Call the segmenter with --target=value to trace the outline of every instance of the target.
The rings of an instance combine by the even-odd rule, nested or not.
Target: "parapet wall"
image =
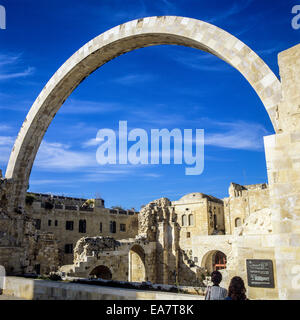
[[[77,284],[40,280],[29,279],[18,277],[6,277],[5,286],[3,293],[5,295],[13,296],[29,300],[170,300],[168,301],[177,300],[203,300],[203,296],[186,294],[178,294],[162,292],[148,291],[142,291],[127,289],[104,287],[99,287],[91,285]]]

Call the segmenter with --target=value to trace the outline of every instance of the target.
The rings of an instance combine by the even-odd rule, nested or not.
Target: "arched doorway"
[[[16,208],[24,206],[31,170],[41,142],[50,124],[63,103],[81,82],[93,72],[107,62],[127,52],[143,47],[166,44],[173,45],[179,45],[196,48],[210,53],[225,61],[235,68],[247,79],[259,96],[264,105],[276,132],[278,131],[278,120],[276,116],[276,109],[281,99],[281,83],[270,69],[253,51],[242,42],[227,32],[217,27],[199,20],[188,18],[172,16],[158,16],[134,20],[111,29],[93,39],[71,56],[53,76],[44,88],[32,106],[20,130],[11,154],[6,173],[6,179],[13,179],[11,204]]]
[[[226,269],[227,260],[227,256],[221,251],[216,250],[212,250],[205,254],[202,260],[202,267],[204,268],[210,273],[213,271],[219,270]]]
[[[132,282],[142,282],[147,280],[146,276],[145,261],[145,253],[143,249],[140,245],[135,245],[130,249],[129,254],[129,278],[128,280]]]
[[[100,278],[106,280],[111,280],[112,278],[112,274],[110,270],[107,266],[101,265],[99,265],[92,270],[89,275],[94,278]]]

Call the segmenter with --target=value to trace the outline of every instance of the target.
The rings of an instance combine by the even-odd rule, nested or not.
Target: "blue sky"
[[[59,111],[45,136],[33,168],[30,180],[30,191],[51,193],[92,198],[99,194],[105,199],[107,206],[118,205],[128,208],[140,206],[162,196],[175,200],[189,192],[201,192],[220,197],[227,196],[229,183],[253,184],[267,181],[265,159],[263,147],[263,136],[274,133],[267,114],[260,100],[252,88],[239,72],[217,58],[195,49],[175,46],[157,46],[140,49],[121,56],[106,64],[84,81],[71,95]],[[299,43],[300,31],[291,28],[292,7],[300,1],[245,0],[207,1],[183,0],[110,0],[60,1],[0,0],[0,4],[5,6],[7,14],[7,30],[0,30],[0,167],[5,171],[11,148],[24,119],[32,104],[53,73],[76,51],[89,40],[110,28],[133,19],[157,15],[175,15],[195,18],[215,24],[236,36],[257,52],[278,76],[277,56],[279,52]],[[127,120],[130,128],[156,129],[167,128],[205,129],[205,169],[201,176],[185,176],[185,165],[151,165],[147,166],[119,165],[101,167],[96,161],[97,146],[93,142],[99,129],[105,128],[117,129],[119,120]]]

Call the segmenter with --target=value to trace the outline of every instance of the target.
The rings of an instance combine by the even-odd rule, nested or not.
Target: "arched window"
[[[187,217],[188,216],[184,215],[182,217],[182,226],[186,226],[187,224]]]
[[[241,218],[236,218],[235,221],[235,227],[240,227],[242,223]]]
[[[189,224],[190,226],[194,224],[194,219],[193,214],[190,214],[188,218],[189,222]]]

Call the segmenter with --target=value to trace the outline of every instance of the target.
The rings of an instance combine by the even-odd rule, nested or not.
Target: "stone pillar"
[[[283,99],[278,109],[278,115],[281,126],[281,132],[271,136],[265,137],[265,149],[270,190],[270,197],[274,238],[275,255],[277,275],[278,293],[280,299],[300,299],[300,44],[279,54],[279,63],[282,86],[282,91]]]

